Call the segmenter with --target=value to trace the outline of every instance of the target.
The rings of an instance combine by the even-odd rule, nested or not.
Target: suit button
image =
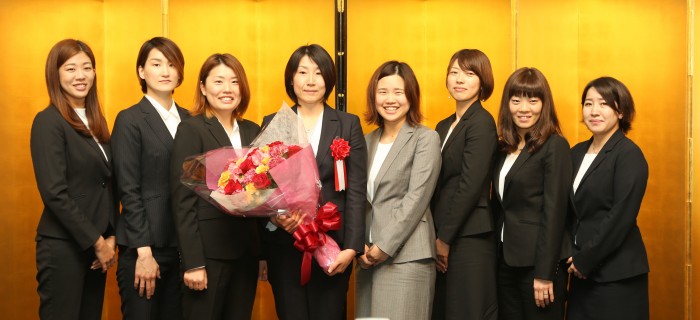
[[[106,183],[104,182],[102,182],[101,185],[104,189],[106,187]]]

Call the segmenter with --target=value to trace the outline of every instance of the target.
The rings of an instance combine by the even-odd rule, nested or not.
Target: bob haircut
[[[477,49],[463,49],[453,54],[447,67],[447,75],[449,75],[450,70],[455,61],[457,61],[460,68],[465,71],[468,70],[473,72],[478,76],[480,83],[479,100],[486,101],[492,94],[494,87],[494,81],[492,69],[489,59],[483,52]]]
[[[90,130],[85,125],[74,110],[65,92],[61,87],[59,69],[67,60],[83,51],[89,58],[92,64],[93,70],[95,70],[95,57],[90,47],[85,43],[79,40],[69,39],[65,39],[55,44],[51,49],[48,55],[45,68],[45,78],[50,101],[50,104],[56,107],[63,118],[80,134],[87,137],[95,137],[99,142],[104,144],[109,143],[110,139],[109,130],[98,100],[97,87],[97,79],[96,75],[85,99],[86,116]]]
[[[410,66],[406,63],[393,60],[384,63],[375,71],[370,80],[367,90],[367,108],[365,114],[365,121],[369,124],[374,124],[383,128],[384,120],[377,111],[376,104],[376,93],[379,80],[387,76],[398,75],[404,80],[404,93],[407,99],[409,106],[409,110],[405,117],[408,124],[414,127],[421,123],[423,116],[420,109],[420,90],[418,82],[415,75]]]
[[[209,118],[213,117],[212,108],[208,101],[206,96],[202,92],[200,85],[205,86],[207,78],[212,69],[220,65],[224,65],[232,69],[237,77],[241,98],[239,105],[232,111],[233,118],[241,119],[247,109],[250,99],[250,90],[245,71],[239,60],[232,55],[227,53],[222,54],[216,53],[207,58],[202,66],[199,74],[194,103],[193,114],[196,115],[204,113]]]
[[[631,128],[631,124],[635,115],[635,107],[633,99],[629,90],[623,83],[616,79],[611,77],[600,77],[589,82],[584,89],[581,100],[582,107],[589,89],[594,88],[615,112],[622,115],[622,119],[619,120],[619,128],[626,134]]]
[[[324,102],[327,100],[334,88],[336,81],[336,75],[334,63],[330,55],[324,48],[317,44],[312,44],[310,45],[302,46],[295,50],[290,57],[286,66],[284,75],[285,89],[288,96],[293,100],[295,104],[298,104],[298,98],[295,93],[294,90],[293,80],[299,66],[300,61],[304,56],[308,56],[312,61],[318,65],[325,84],[326,90],[324,94]]]
[[[178,73],[179,77],[178,82],[176,87],[180,85],[184,78],[184,58],[182,53],[178,46],[170,39],[163,37],[155,37],[143,43],[138,53],[136,65],[136,73],[140,83],[142,92],[147,94],[147,85],[145,79],[141,79],[139,72],[139,68],[143,68],[145,66],[148,56],[153,49],[159,50],[169,62],[173,64]]]
[[[520,141],[520,137],[510,111],[510,99],[515,96],[520,97],[531,98],[535,97],[540,99],[542,103],[542,109],[539,120],[529,130],[525,135],[525,140],[529,153],[535,153],[546,142],[550,135],[555,134],[561,134],[561,131],[555,109],[551,90],[545,77],[538,69],[525,67],[517,70],[509,77],[505,85],[501,101],[498,120],[499,142],[501,151],[508,153],[516,151]]]

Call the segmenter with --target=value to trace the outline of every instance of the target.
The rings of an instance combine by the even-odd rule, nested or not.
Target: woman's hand
[[[357,260],[359,266],[363,269],[368,269],[374,265],[368,260],[366,253],[369,251],[369,247],[365,244],[364,249],[365,254],[361,255]]]
[[[447,273],[448,262],[448,258],[449,254],[450,246],[441,240],[436,238],[436,256],[437,254],[436,264],[437,270],[443,273]]]
[[[137,248],[138,257],[135,266],[134,289],[139,290],[139,296],[143,297],[145,292],[147,300],[149,299],[154,295],[156,284],[156,278],[160,278],[160,273],[159,266],[152,254],[152,249],[148,246]]]
[[[566,263],[571,265],[569,267],[567,270],[568,273],[573,275],[580,279],[586,279],[586,278],[582,273],[578,271],[574,265],[572,257],[569,257]]]
[[[376,245],[371,245],[373,246],[369,248],[369,250],[365,252],[366,257],[367,255],[367,260],[373,265],[377,265],[385,261],[389,256],[384,252]]]
[[[352,249],[346,249],[341,251],[326,271],[327,274],[331,276],[342,273],[344,273],[345,269],[351,264],[356,254],[356,251]]]
[[[201,291],[207,289],[207,285],[208,285],[206,269],[204,268],[193,269],[189,270],[184,273],[183,281],[186,287],[192,290]]]
[[[535,278],[533,286],[534,290],[534,294],[535,302],[538,307],[543,308],[550,304],[554,302],[553,282],[548,280],[544,280]]]
[[[271,217],[270,220],[274,225],[283,229],[287,232],[291,234],[302,224],[307,214],[302,213],[299,211],[292,211],[291,213],[287,214],[276,215]]]
[[[91,267],[92,269],[96,269],[101,268],[104,274],[115,262],[115,249],[114,251],[115,241],[114,236],[109,237],[106,241],[101,235],[93,246],[97,259],[93,263]]]

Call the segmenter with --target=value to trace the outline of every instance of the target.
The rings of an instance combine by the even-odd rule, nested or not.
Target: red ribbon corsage
[[[350,148],[349,144],[344,138],[336,137],[333,141],[330,147],[332,155],[335,161],[334,167],[335,183],[335,190],[340,191],[345,190],[347,186],[347,175],[345,163],[345,159],[350,153]]]

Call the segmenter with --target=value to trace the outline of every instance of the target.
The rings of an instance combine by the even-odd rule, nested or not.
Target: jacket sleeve
[[[376,236],[375,244],[383,251],[393,257],[413,232],[428,208],[430,203],[430,199],[434,190],[440,170],[441,161],[440,150],[440,141],[437,132],[430,130],[420,132],[416,146],[412,151],[414,155],[411,168],[394,168],[390,170],[407,170],[406,174],[410,175],[407,191],[402,197],[399,207],[395,209],[395,213],[386,213],[391,215],[393,222],[387,224],[380,234]]]
[[[351,148],[350,154],[346,159],[348,182],[345,203],[345,217],[346,221],[343,222],[344,232],[344,249],[354,249],[357,253],[364,252],[365,224],[365,210],[367,179],[367,148],[358,116],[351,115],[349,144]]]
[[[170,166],[171,174],[172,205],[174,213],[174,219],[180,248],[183,267],[185,271],[195,268],[205,266],[205,261],[204,249],[200,233],[198,216],[196,208],[197,200],[197,195],[180,182],[183,171],[183,163],[186,158],[203,152],[203,146],[200,134],[189,121],[182,121],[178,127],[171,153],[171,162]]]
[[[143,204],[141,185],[142,177],[141,178],[142,166],[141,160],[142,146],[141,132],[134,120],[129,114],[123,111],[116,118],[112,135],[111,142],[113,153],[113,163],[118,192],[122,205],[122,213],[119,219],[123,219],[126,227],[126,243],[131,247],[135,248],[152,245],[149,224]]]
[[[539,231],[537,237],[535,257],[535,268],[534,277],[539,279],[548,280],[554,279],[559,259],[566,219],[569,192],[571,187],[572,167],[569,144],[562,136],[552,135],[547,147],[538,152],[546,152],[542,158],[544,169],[543,205]]]
[[[606,213],[605,217],[597,228],[595,234],[590,241],[586,242],[578,253],[573,255],[574,266],[585,276],[590,276],[598,267],[605,258],[618,249],[629,233],[636,225],[636,219],[638,215],[646,188],[648,176],[648,165],[640,149],[636,147],[630,150],[622,150],[617,157],[614,167],[614,175],[611,182],[614,186],[614,201],[610,210]]]
[[[45,111],[38,114],[35,118],[31,128],[30,147],[35,176],[39,192],[44,205],[49,212],[57,219],[79,245],[81,249],[86,250],[95,244],[101,233],[80,209],[72,198],[80,195],[74,194],[69,194],[67,162],[67,156],[81,156],[79,155],[68,155],[66,151],[66,131],[67,125],[63,125],[63,119],[57,113],[53,114]]]
[[[497,135],[494,120],[479,117],[465,129],[469,131],[465,135],[464,146],[458,188],[450,200],[449,211],[443,214],[442,222],[437,227],[437,237],[449,245],[454,239],[462,226],[477,205],[482,193],[482,188],[490,178],[492,162],[497,146]]]

